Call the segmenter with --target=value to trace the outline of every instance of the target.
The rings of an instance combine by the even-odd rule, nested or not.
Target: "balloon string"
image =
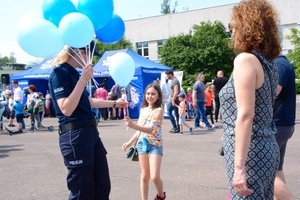
[[[79,58],[81,62],[80,62],[72,55],[70,55],[72,54],[68,52],[69,55],[79,64],[80,64],[80,65],[83,69],[87,64],[84,59],[79,50],[80,49],[76,49],[80,52],[78,53],[72,48],[70,48],[73,53],[77,55]]]
[[[91,62],[90,51],[90,44],[89,42],[88,46],[85,47],[89,49],[85,51],[87,52],[86,56],[89,63],[93,63]],[[92,88],[91,84],[92,86],[92,82],[90,79],[89,83],[90,87],[90,94],[92,94]]]
[[[82,68],[86,67],[81,63],[84,61],[80,62],[79,62],[72,54],[68,52],[68,55],[72,57]],[[75,51],[71,48],[69,48],[73,50],[72,51],[76,53],[77,54]]]
[[[124,116],[125,117],[123,118],[128,117],[129,111],[129,110],[128,106],[126,106],[122,108],[123,110]],[[129,129],[127,125],[126,130],[127,132]]]
[[[82,55],[79,55],[82,53],[77,53],[74,49],[70,48],[77,56],[78,54],[78,56],[82,62],[79,62],[72,54],[68,52],[68,55],[72,57],[82,68],[85,68],[86,67],[86,62],[84,60]],[[99,85],[96,80],[92,77],[92,79],[96,87],[98,88],[98,84]],[[89,81],[89,90],[90,94],[92,93],[91,88],[91,81]],[[85,65],[81,64],[84,63]]]

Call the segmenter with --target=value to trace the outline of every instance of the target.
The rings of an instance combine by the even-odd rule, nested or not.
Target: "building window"
[[[136,47],[137,51],[138,54],[148,59],[149,59],[149,52],[148,43],[146,42],[138,42],[140,43],[136,43]]]
[[[158,53],[157,51],[158,55],[158,59],[159,61],[161,57],[160,52],[161,47],[165,45],[166,44],[166,40],[158,40],[157,43]]]

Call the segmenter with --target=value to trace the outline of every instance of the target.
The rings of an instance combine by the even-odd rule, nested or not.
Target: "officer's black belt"
[[[83,120],[78,120],[70,122],[65,124],[59,125],[59,130],[60,128],[59,133],[60,135],[70,130],[75,130],[83,128],[92,127],[96,127],[97,125],[97,123],[95,119],[85,119]]]

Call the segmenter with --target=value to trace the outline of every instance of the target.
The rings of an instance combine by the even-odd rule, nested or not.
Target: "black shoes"
[[[172,133],[176,133],[180,132],[180,129],[178,128],[173,128],[168,132]]]

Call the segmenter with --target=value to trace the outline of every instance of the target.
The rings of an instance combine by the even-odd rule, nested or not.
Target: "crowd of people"
[[[188,87],[186,91],[181,87],[179,81],[171,70],[165,72],[167,79],[166,83],[163,84],[162,89],[169,90],[167,89],[169,86],[170,94],[164,99],[167,109],[168,117],[170,120],[173,127],[170,131],[172,133],[176,133],[183,134],[183,125],[185,125],[190,133],[193,133],[194,130],[201,128],[213,129],[218,126],[214,123],[219,121],[219,110],[220,106],[219,97],[219,92],[229,79],[224,76],[224,72],[221,70],[217,72],[217,77],[211,82],[205,82],[205,76],[203,73],[199,73],[196,77],[196,81],[193,87]],[[194,120],[194,126],[190,127],[185,121]],[[207,116],[210,116],[210,123],[208,120]]]
[[[37,129],[44,128],[42,122],[45,116],[54,116],[51,113],[51,97],[48,90],[45,99],[43,93],[37,91],[36,85],[29,85],[24,91],[20,87],[18,81],[14,80],[12,82],[12,90],[9,85],[1,94],[0,100],[0,104],[1,112],[0,110],[1,124],[1,133],[4,127],[10,135],[27,131],[24,119],[26,117],[30,118],[30,129]],[[3,117],[7,117],[8,121],[7,127],[3,122]],[[11,127],[17,127],[17,130],[12,130]],[[16,119],[17,125],[14,122]]]

